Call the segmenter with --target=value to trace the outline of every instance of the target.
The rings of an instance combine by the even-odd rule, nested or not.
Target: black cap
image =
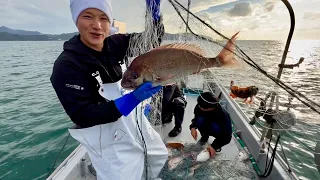
[[[216,98],[214,94],[211,92],[204,92],[200,94],[197,100],[198,105],[202,108],[206,109],[209,108],[213,108],[217,107],[219,103]]]

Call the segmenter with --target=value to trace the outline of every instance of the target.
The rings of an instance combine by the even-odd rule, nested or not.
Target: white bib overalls
[[[167,150],[159,134],[153,129],[144,115],[141,111],[141,102],[127,117],[123,116],[114,122],[81,129],[69,129],[71,136],[81,143],[86,149],[97,173],[97,180],[140,180],[144,175],[144,146],[138,126],[137,121],[138,121],[147,149],[149,172],[152,178],[156,178],[166,162],[168,155]],[[101,86],[99,91],[100,95],[109,100],[114,100],[122,96],[120,82],[108,84],[101,84]]]

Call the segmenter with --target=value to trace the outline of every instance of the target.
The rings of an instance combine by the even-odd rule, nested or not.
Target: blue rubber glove
[[[115,100],[114,101],[116,106],[122,115],[126,116],[141,102],[149,98],[155,94],[162,88],[161,86],[153,87],[151,82],[146,82],[140,86],[132,92],[121,97]]]
[[[160,0],[146,0],[147,8],[149,8],[151,10],[152,14],[153,20],[158,21],[159,21],[161,15],[160,14]]]
[[[151,110],[152,112],[152,106],[149,104],[147,104],[145,105],[144,114],[149,121],[150,121],[149,117],[150,115]]]

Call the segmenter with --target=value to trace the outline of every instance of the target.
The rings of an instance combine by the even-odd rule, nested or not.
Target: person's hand
[[[162,87],[160,86],[152,87],[152,83],[151,82],[147,82],[141,85],[136,89],[132,92],[135,98],[141,102],[142,101],[149,98],[158,92]]]
[[[216,154],[216,150],[210,145],[211,146],[207,146],[209,147],[207,148],[210,155],[210,158],[214,157]]]
[[[197,130],[195,128],[191,128],[191,134],[194,139],[197,140]]]
[[[146,4],[149,9],[151,10],[153,19],[157,21],[160,19],[160,0],[146,0]]]
[[[121,97],[115,100],[114,101],[117,108],[122,115],[126,116],[141,102],[149,98],[155,94],[162,88],[161,86],[153,87],[151,82],[147,82],[141,85],[136,89],[132,92]]]

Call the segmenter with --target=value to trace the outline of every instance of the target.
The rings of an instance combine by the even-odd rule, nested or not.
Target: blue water
[[[53,63],[62,50],[63,41],[55,42],[0,42],[0,116],[0,179],[9,180],[44,179],[49,171],[65,141],[67,130],[72,124],[59,102],[49,80],[52,70]],[[320,137],[315,133],[319,132],[320,115],[315,113],[294,99],[295,106],[294,111],[298,118],[298,124],[283,139],[283,144],[293,170],[302,179],[320,179],[320,175],[316,169],[313,158],[315,142]],[[304,63],[298,68],[291,70],[285,70],[281,79],[310,98],[319,103],[320,99],[319,85],[320,81],[320,41],[293,41],[288,56],[287,63],[292,63],[302,56],[306,58]],[[277,65],[280,61],[284,47],[284,43],[275,41],[239,41],[238,45],[251,57],[268,72],[275,76],[277,72]],[[232,78],[239,85],[257,84],[261,89],[261,93],[265,94],[274,84],[244,63],[236,70],[212,70],[227,88]],[[67,144],[58,160],[57,165],[72,152],[78,144],[70,137]],[[245,109],[248,116],[252,115],[254,106],[249,107],[238,102]],[[282,101],[286,101],[284,95]]]

